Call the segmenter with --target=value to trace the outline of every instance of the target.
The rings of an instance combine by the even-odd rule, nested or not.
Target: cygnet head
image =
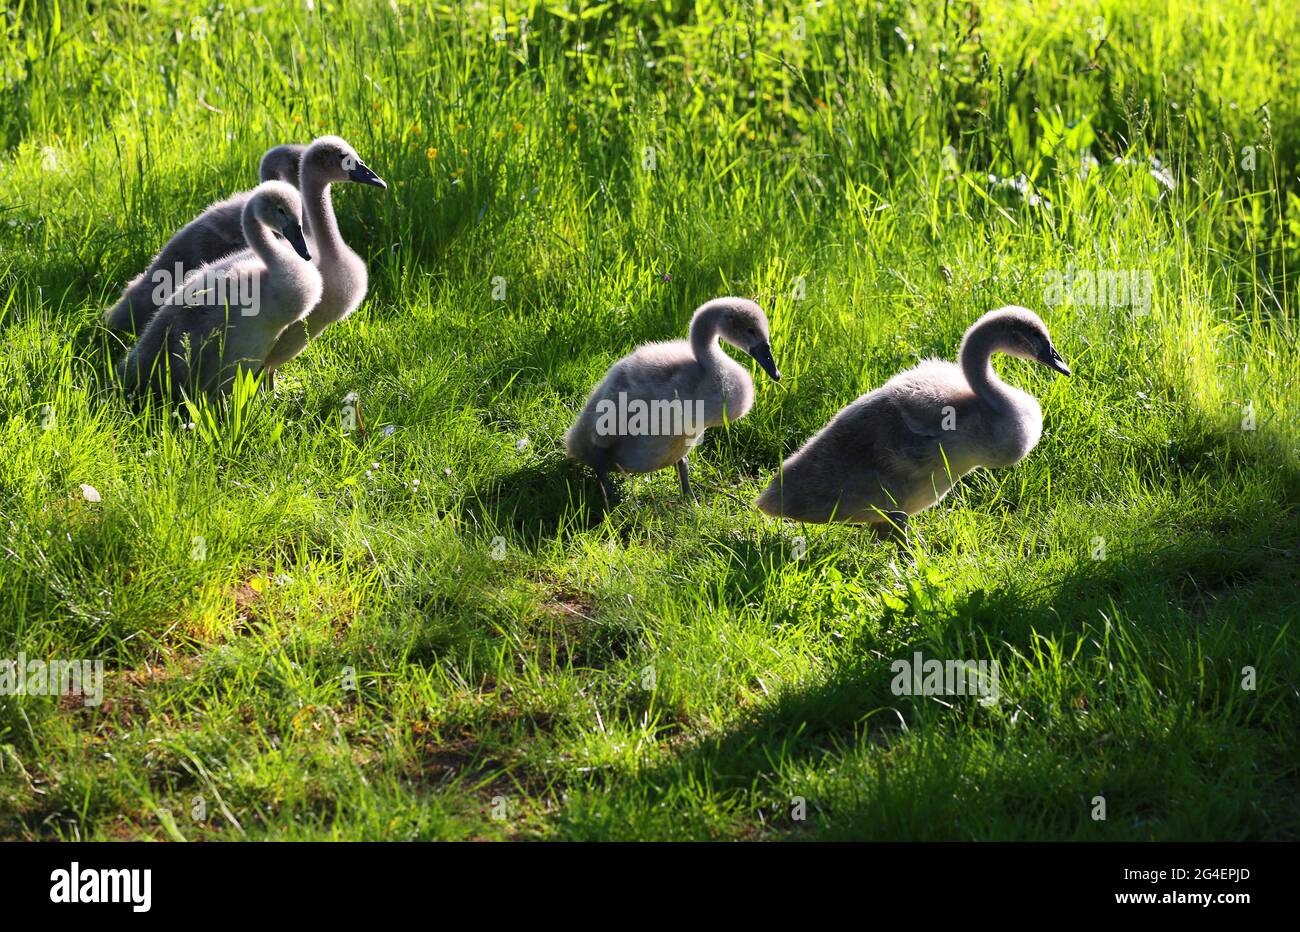
[[[706,313],[717,315],[717,333],[721,339],[752,356],[773,380],[779,381],[781,376],[773,357],[770,345],[769,324],[764,312],[754,301],[736,297],[726,297],[712,300],[704,305],[696,312],[697,316]]]
[[[259,172],[261,181],[279,180],[290,184],[299,188],[299,166],[306,147],[300,144],[283,144],[267,150],[260,161]]]
[[[311,257],[307,247],[299,219],[301,212],[301,201],[297,190],[284,181],[266,181],[256,188],[245,209],[258,221],[283,236],[303,259],[310,261]]]
[[[350,181],[375,186],[385,190],[387,184],[364,163],[353,147],[338,136],[322,136],[313,141],[303,154],[301,168],[305,174],[309,169],[330,183]]]
[[[987,313],[973,324],[967,331],[962,344],[969,342],[976,333],[987,334],[990,350],[1009,354],[1020,358],[1037,362],[1063,375],[1070,376],[1071,371],[1053,344],[1047,327],[1037,315],[1026,307],[1008,306]]]

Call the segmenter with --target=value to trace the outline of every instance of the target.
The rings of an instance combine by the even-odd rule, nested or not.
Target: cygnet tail
[[[567,456],[572,460],[593,465],[602,460],[602,449],[596,444],[596,400],[592,397],[587,402],[575,423],[567,431],[564,439]]]
[[[754,502],[756,508],[771,517],[779,518],[784,516],[781,474],[778,473]]]
[[[139,275],[126,286],[120,300],[114,305],[103,313],[103,321],[106,326],[116,331],[142,333],[157,310],[152,300],[151,290],[144,275]]]

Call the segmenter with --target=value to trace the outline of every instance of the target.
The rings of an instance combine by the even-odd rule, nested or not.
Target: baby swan
[[[977,467],[1011,467],[1035,447],[1043,430],[1040,405],[1032,396],[1001,381],[990,364],[991,353],[1000,352],[1038,362],[1068,377],[1070,371],[1052,343],[1047,328],[1036,314],[1022,307],[1009,306],[985,314],[965,332],[957,364],[937,359],[925,360],[847,406],[790,458],[756,501],[757,508],[771,516],[806,522],[868,523],[887,534],[905,531],[907,517],[936,504],[959,478]]]
[[[386,183],[363,162],[353,147],[337,136],[325,136],[313,140],[301,157],[301,187],[304,205],[304,227],[310,231],[314,261],[324,282],[321,300],[302,324],[296,324],[285,331],[266,360],[268,383],[277,368],[303,351],[309,341],[318,337],[327,327],[344,319],[357,309],[368,290],[367,264],[342,240],[332,205],[329,185],[339,182],[354,182],[386,189]]]
[[[146,270],[128,283],[119,302],[103,314],[104,323],[110,328],[126,332],[141,332],[158,309],[187,276],[205,264],[247,247],[242,228],[242,211],[253,193],[250,189],[213,203],[172,237],[150,263]],[[298,144],[286,144],[274,147],[264,154],[259,165],[260,181],[280,180],[298,187],[298,164],[306,147]]]
[[[321,297],[321,277],[313,263],[300,226],[301,200],[296,190],[286,182],[270,181],[256,187],[244,206],[242,220],[244,236],[253,248],[206,265],[187,278],[155,315],[119,368],[119,376],[128,395],[150,390],[175,399],[202,392],[215,396],[227,393],[239,371],[260,371],[269,352],[286,327],[303,318]]]
[[[259,164],[259,181],[281,180],[299,189],[300,163],[307,146],[300,144],[283,144],[266,150]]]
[[[692,447],[699,442],[705,429],[740,419],[751,409],[755,390],[748,371],[719,348],[718,338],[750,354],[774,381],[781,378],[771,352],[768,322],[760,306],[746,299],[727,296],[709,301],[696,309],[689,328],[689,339],[646,344],[616,362],[591,394],[565,439],[568,457],[594,468],[607,503],[616,497],[607,475],[611,468],[630,473],[645,473],[676,465],[684,497],[692,498],[686,459]]]

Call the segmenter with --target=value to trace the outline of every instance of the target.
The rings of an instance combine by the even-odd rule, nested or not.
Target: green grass
[[[102,706],[43,696],[0,697],[0,836],[10,838],[1294,839],[1299,836],[1300,314],[1300,77],[1287,63],[1300,20],[1295,3],[825,3],[508,4],[504,41],[493,39],[502,5],[395,3],[10,3],[0,61],[0,657],[102,658],[109,674]],[[250,186],[265,147],[329,132],[345,136],[391,187],[336,192],[344,237],[370,261],[371,293],[359,312],[280,372],[277,398],[245,397],[226,410],[140,417],[115,396],[108,373],[121,348],[98,317],[170,233],[213,199]],[[1076,377],[1003,358],[1000,371],[1042,401],[1044,439],[1016,469],[971,474],[896,549],[850,528],[780,526],[749,506],[783,458],[844,404],[925,355],[952,356],[965,327],[982,312],[1012,302],[1039,310]],[[758,297],[771,318],[781,385],[758,376],[755,410],[693,454],[699,508],[684,506],[671,471],[629,481],[626,503],[604,515],[593,477],[565,462],[559,439],[602,370],[640,341],[682,336],[694,306],[725,292]],[[999,661],[1001,701],[893,695],[890,662],[914,655]],[[1150,272],[1151,310],[1044,299],[1047,276],[1076,269]],[[342,399],[356,391],[367,431],[343,434]],[[1050,208],[989,181],[1026,174]],[[1147,169],[1153,155],[1169,167],[1172,190]],[[1085,151],[1101,163],[1081,179]]]

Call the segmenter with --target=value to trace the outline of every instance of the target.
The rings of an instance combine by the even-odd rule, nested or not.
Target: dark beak
[[[780,381],[781,376],[773,357],[769,343],[763,342],[750,348],[748,352],[774,381]]]
[[[350,180],[354,182],[376,186],[382,189],[386,189],[387,185],[382,178],[381,178],[365,164],[358,162],[348,173]]]
[[[1067,376],[1071,376],[1071,370],[1054,347],[1049,345],[1045,354],[1039,358],[1040,362],[1049,368],[1063,375]]]
[[[292,222],[282,231],[286,240],[292,245],[294,249],[304,260],[311,261],[312,258],[307,246],[305,240],[301,227],[297,222]]]

